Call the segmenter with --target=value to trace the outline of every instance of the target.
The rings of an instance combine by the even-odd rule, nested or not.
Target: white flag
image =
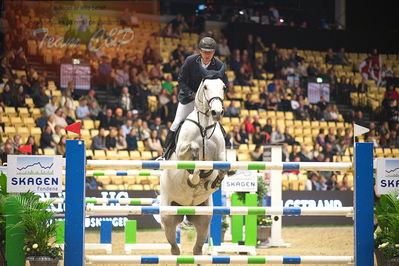
[[[370,131],[368,128],[355,124],[354,125],[354,135],[355,137],[366,133]]]

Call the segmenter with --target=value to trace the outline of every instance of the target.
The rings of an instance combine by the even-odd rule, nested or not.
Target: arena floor
[[[341,255],[353,255],[354,246],[353,235],[353,227],[288,227],[283,229],[283,238],[287,243],[291,243],[291,247],[287,248],[281,248],[259,249],[257,251],[259,255]],[[153,231],[149,232],[138,232],[137,237],[137,243],[166,243],[166,239],[164,235],[163,231]],[[183,255],[192,255],[191,250],[193,246],[195,238],[194,232],[183,231],[182,244]],[[124,232],[113,232],[112,238],[113,246],[113,254],[123,254]],[[137,255],[171,255],[167,250],[162,251],[143,250],[133,253]],[[96,233],[86,233],[86,242],[99,242],[99,235]],[[89,251],[85,254],[102,254],[102,253],[94,251]],[[106,264],[95,264],[104,266]]]

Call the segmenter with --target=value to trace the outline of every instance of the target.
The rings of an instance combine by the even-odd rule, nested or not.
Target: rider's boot
[[[175,148],[175,131],[173,131],[169,129],[165,142],[164,146],[164,150],[163,155],[162,157],[166,160],[168,160],[173,152],[174,152]]]

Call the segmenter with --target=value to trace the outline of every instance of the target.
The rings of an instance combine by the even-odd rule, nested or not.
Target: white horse
[[[182,125],[178,139],[175,153],[171,155],[171,160],[180,160],[196,161],[200,160],[213,161],[225,161],[225,143],[223,130],[219,122],[220,122],[223,116],[223,102],[225,85],[221,79],[221,76],[225,69],[225,64],[220,71],[208,71],[201,67],[200,68],[205,77],[201,83],[196,94],[194,111],[190,114]],[[211,194],[219,188],[222,180],[227,171],[221,170],[202,171],[196,170],[192,171],[182,170],[165,170],[161,176],[160,193],[161,197],[160,206],[213,206]],[[187,219],[195,226],[197,233],[197,237],[193,252],[194,255],[201,255],[203,245],[209,233],[209,226],[212,216],[196,215],[186,215]],[[161,219],[168,242],[171,244],[171,253],[174,255],[180,255],[180,250],[175,240],[176,226],[183,221],[184,215],[161,215]]]

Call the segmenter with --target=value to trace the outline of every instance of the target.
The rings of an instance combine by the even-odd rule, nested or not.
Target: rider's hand
[[[197,94],[193,91],[191,91],[188,93],[188,97],[193,100],[195,99],[195,94]]]

